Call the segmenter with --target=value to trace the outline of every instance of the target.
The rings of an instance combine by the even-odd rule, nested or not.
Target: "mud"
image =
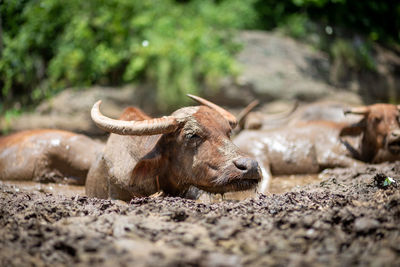
[[[400,266],[400,163],[379,165],[371,165],[355,169],[336,169],[324,172],[322,180],[316,184],[299,186],[283,194],[258,195],[241,201],[223,199],[215,203],[203,203],[185,199],[159,196],[135,199],[128,204],[118,201],[93,199],[80,195],[60,195],[44,190],[34,190],[28,187],[17,187],[4,183],[0,184],[0,266],[7,266],[208,266],[349,266],[353,265],[370,266]]]

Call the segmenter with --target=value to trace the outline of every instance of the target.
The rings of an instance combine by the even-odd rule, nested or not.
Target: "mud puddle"
[[[282,194],[291,190],[299,186],[309,185],[318,183],[322,181],[322,178],[320,178],[319,174],[314,174],[310,175],[297,175],[279,176],[275,176],[270,180],[268,188],[266,194]],[[256,190],[245,190],[247,191],[231,192],[225,193],[224,195],[216,194],[209,194],[205,193],[201,195],[198,202],[205,203],[214,203],[225,200],[246,200],[244,199],[255,197],[257,194]]]
[[[322,180],[319,175],[320,174],[312,174],[308,175],[295,175],[279,176],[275,176],[271,179],[268,190],[269,193],[277,194],[281,194],[289,191],[298,186],[302,186],[306,185],[315,184],[321,182]]]
[[[134,199],[128,204],[110,200],[103,200],[76,195],[70,196],[21,188],[0,183],[0,266],[223,266],[400,266],[400,163],[372,165],[354,169],[336,169],[325,172],[323,181],[311,185],[298,186],[283,194],[257,194],[242,201],[228,200],[215,203],[201,203],[187,199],[168,197],[151,197]]]
[[[85,191],[84,186],[79,186],[63,184],[47,183],[48,184],[25,181],[0,181],[0,185],[6,185],[15,188],[16,191],[21,190],[45,193],[50,193],[55,195],[74,196],[85,196]],[[295,187],[310,184],[317,183],[322,180],[316,175],[291,175],[289,176],[277,176],[272,178],[269,186],[268,193],[277,194],[281,194],[289,191]],[[243,200],[247,198],[253,197],[257,194],[255,190],[249,190],[247,191],[233,192],[225,193],[223,196],[219,194],[203,194],[198,201],[201,203],[213,203],[225,200]]]
[[[0,181],[0,185],[6,185],[14,188],[17,192],[20,190],[45,193],[50,193],[55,195],[74,196],[78,195],[81,196],[85,195],[85,190],[83,186],[68,185],[64,184],[48,183],[47,184],[34,182],[24,181]]]

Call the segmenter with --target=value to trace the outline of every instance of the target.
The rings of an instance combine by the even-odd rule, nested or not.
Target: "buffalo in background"
[[[101,143],[93,140],[86,136],[66,131],[50,129],[44,129],[40,130],[32,130],[24,131],[0,138],[0,180],[30,181],[47,182],[58,182],[81,185],[85,184],[87,174],[90,167],[105,145]]]
[[[356,123],[321,120],[299,121],[292,124],[271,130],[244,130],[234,139],[234,143],[243,151],[253,156],[259,163],[263,173],[263,180],[258,189],[263,193],[267,188],[271,175],[302,174],[317,173],[327,168],[340,167],[350,167],[368,163],[378,163],[386,161],[392,161],[400,159],[400,139],[399,106],[388,104],[374,104],[376,105],[364,106],[345,110],[344,114],[355,114],[363,117]]]

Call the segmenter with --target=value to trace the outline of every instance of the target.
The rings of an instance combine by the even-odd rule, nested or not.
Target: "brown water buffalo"
[[[29,180],[45,182],[60,182],[84,185],[87,173],[97,154],[103,149],[104,145],[89,138],[82,135],[60,130],[48,130],[34,130],[24,131],[0,138],[0,180],[13,180],[18,181]]]
[[[168,195],[184,197],[191,185],[208,192],[217,193],[250,189],[255,187],[261,179],[261,171],[256,161],[243,154],[230,140],[230,133],[237,123],[234,116],[220,107],[199,97],[188,95],[202,106],[185,107],[176,111],[169,116],[153,119],[148,116],[138,109],[130,107],[125,110],[119,120],[110,119],[101,114],[99,109],[100,101],[94,105],[91,114],[94,121],[100,128],[112,133],[107,142],[104,152],[93,165],[88,174],[86,185],[86,192],[88,196],[103,198],[113,198],[128,200],[136,196],[147,196],[161,191]]]
[[[362,116],[362,119],[355,123],[324,121],[299,122],[295,124],[272,130],[245,130],[238,135],[234,142],[241,150],[251,155],[258,160],[263,173],[264,178],[259,188],[262,193],[266,190],[271,174],[278,175],[296,174],[317,173],[326,168],[335,167],[350,167],[365,163],[379,163],[385,161],[391,161],[400,159],[400,137],[399,106],[387,104],[375,104],[375,105],[346,109],[345,114],[356,114]]]
[[[327,101],[323,100],[312,103],[302,104],[296,103],[291,109],[285,112],[277,114],[266,114],[265,112],[257,111],[253,111],[250,109],[254,108],[253,102],[242,111],[241,120],[239,124],[241,129],[273,129],[288,125],[294,125],[300,122],[326,120],[324,121],[347,122],[354,122],[358,120],[358,116],[345,116],[343,113],[343,109],[350,107],[345,104],[333,101]]]

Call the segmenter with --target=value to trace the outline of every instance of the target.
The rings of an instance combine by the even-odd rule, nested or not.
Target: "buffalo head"
[[[361,146],[361,159],[365,161],[372,161],[377,152],[381,149],[385,150],[395,155],[400,154],[400,129],[399,114],[400,106],[388,104],[374,104],[374,105],[352,108],[344,111],[345,114],[353,114],[362,115],[363,117],[359,122],[343,129],[340,136],[363,134]]]
[[[114,179],[125,180],[117,182],[133,196],[140,196],[149,195],[161,190],[170,195],[181,195],[192,185],[209,192],[220,193],[231,191],[244,190],[254,188],[261,179],[261,173],[257,162],[243,154],[230,140],[230,133],[237,123],[234,116],[220,107],[200,97],[188,95],[202,106],[185,107],[176,111],[169,116],[154,119],[150,118],[131,120],[114,120],[101,114],[99,109],[100,101],[93,106],[91,114],[93,119],[97,126],[106,131],[119,135],[126,135],[131,136],[117,142],[127,142],[118,148],[129,149],[129,160],[134,161],[131,172],[127,177],[114,177]],[[106,149],[112,150],[111,142],[108,142]],[[107,161],[127,160],[114,158]],[[111,163],[108,168],[116,166]]]

